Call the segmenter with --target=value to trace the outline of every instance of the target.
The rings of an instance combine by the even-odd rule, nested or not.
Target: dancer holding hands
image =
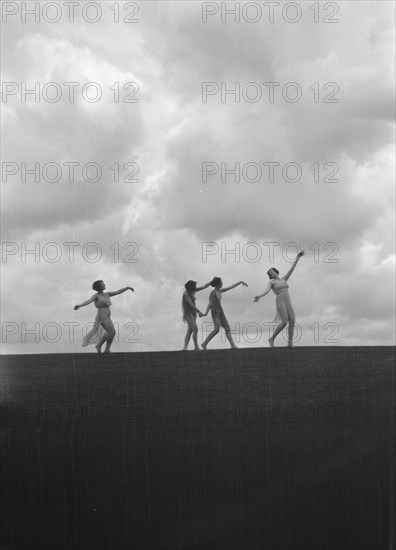
[[[297,256],[289,271],[283,277],[279,278],[279,272],[276,268],[272,268],[267,271],[270,280],[264,293],[255,297],[253,302],[258,302],[263,297],[267,295],[272,289],[276,296],[276,301],[277,315],[275,319],[280,321],[273,334],[268,340],[271,347],[274,347],[274,341],[276,337],[288,323],[288,347],[293,347],[293,338],[295,322],[295,315],[288,291],[289,286],[287,282],[295,268],[299,260],[305,253],[302,250]]]
[[[210,294],[208,307],[204,315],[205,317],[208,313],[210,309],[214,325],[214,329],[202,344],[202,349],[206,350],[208,344],[220,330],[221,327],[225,328],[226,336],[230,344],[232,349],[237,349],[232,337],[227,319],[225,316],[221,303],[222,294],[240,285],[247,287],[248,286],[244,281],[240,281],[226,288],[222,288],[223,284],[222,279],[218,277],[214,277],[210,284],[214,289]]]
[[[191,335],[193,336],[194,347],[195,351],[201,351],[197,340],[198,330],[196,319],[197,315],[202,318],[203,316],[202,312],[196,307],[196,298],[195,296],[196,292],[206,289],[212,282],[209,282],[199,288],[196,281],[189,280],[185,285],[185,290],[182,297],[182,301],[183,321],[188,324],[186,335],[185,335],[183,351],[187,351]]]

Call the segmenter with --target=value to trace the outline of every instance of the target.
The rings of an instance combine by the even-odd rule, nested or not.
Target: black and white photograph
[[[190,0],[2,0],[1,5],[1,315],[0,380],[0,550],[396,550],[395,195],[395,1],[389,0],[210,1]]]

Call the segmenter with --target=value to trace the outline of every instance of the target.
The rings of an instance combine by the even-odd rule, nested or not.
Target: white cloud
[[[246,278],[250,289],[239,288],[226,296],[225,311],[233,323],[261,323],[274,317],[274,297],[256,307],[251,299],[266,283],[270,262],[263,242],[279,242],[275,262],[282,271],[290,265],[279,251],[290,241],[298,242],[308,252],[291,281],[291,296],[303,329],[302,343],[313,346],[313,324],[337,323],[340,344],[393,343],[394,209],[394,124],[393,5],[387,2],[341,3],[338,25],[314,24],[308,16],[294,26],[285,22],[225,24],[213,17],[206,25],[201,22],[201,4],[193,2],[141,3],[138,25],[112,24],[109,11],[100,23],[18,24],[13,20],[5,29],[4,68],[7,81],[35,83],[58,82],[99,82],[104,96],[94,104],[81,99],[71,104],[65,95],[59,103],[22,101],[18,93],[3,104],[3,129],[7,137],[2,160],[43,167],[47,162],[80,162],[73,184],[64,168],[59,183],[21,181],[21,169],[2,184],[3,240],[17,244],[18,252],[4,263],[3,319],[28,322],[70,321],[73,301],[89,295],[93,279],[106,278],[109,287],[136,286],[135,296],[114,300],[114,315],[123,323],[134,321],[140,325],[138,349],[177,349],[185,334],[180,318],[180,298],[185,280],[207,281],[216,273],[229,283]],[[202,82],[248,83],[279,82],[274,103],[268,102],[264,86],[262,99],[256,103],[228,101],[223,103],[217,94],[202,102]],[[80,242],[79,257],[71,264],[64,255],[58,263],[21,261],[22,242],[33,244]],[[255,264],[241,255],[237,263],[229,254],[223,262],[220,252],[203,263],[202,246],[207,240],[231,248],[256,243],[264,254]],[[115,104],[112,83],[138,82],[140,103],[124,103],[125,94],[121,87],[121,101]],[[123,255],[125,242],[138,244],[138,263],[115,262],[115,242]],[[303,97],[297,104],[282,100],[282,84],[295,81],[301,85]],[[103,178],[97,184],[84,181],[81,168],[91,161],[101,164]],[[98,242],[104,255],[96,265],[81,256],[81,248],[88,242]],[[18,345],[18,333],[3,350],[54,350],[48,343]],[[285,181],[281,169],[289,162],[299,163],[302,176],[299,182]],[[221,181],[221,162],[229,169],[240,162],[241,182]],[[263,170],[258,182],[244,181],[246,163],[257,163]],[[337,103],[322,102],[326,82],[338,83]],[[202,162],[217,163],[219,172],[202,182]],[[127,162],[139,165],[138,182],[122,181],[131,171],[124,168]],[[268,182],[268,162],[278,162],[274,182]],[[321,101],[314,103],[311,84],[318,82]],[[116,161],[120,170],[120,182],[113,181]],[[57,350],[69,349],[63,334]],[[119,341],[118,350],[129,350],[127,343]],[[256,342],[245,345],[267,345],[264,337]],[[208,293],[201,293],[199,303],[205,303]],[[332,174],[339,182],[323,181]],[[332,252],[339,263],[328,262]],[[94,310],[83,313],[90,320]],[[319,182],[313,179],[319,167]]]

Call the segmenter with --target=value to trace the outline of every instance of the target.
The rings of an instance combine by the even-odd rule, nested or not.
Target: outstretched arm
[[[84,302],[78,305],[74,306],[73,310],[78,310],[80,308],[90,304],[91,303],[95,301],[96,294],[95,296],[94,294],[91,298]]]
[[[241,281],[238,282],[234,284],[229,287],[221,289],[220,288],[220,292],[226,292],[236,287],[241,284],[246,287],[248,286],[245,282]]]
[[[210,286],[211,282],[210,280],[208,283],[207,283],[202,286],[196,288],[196,291],[200,291],[205,289]]]
[[[121,289],[116,291],[110,292],[108,292],[108,294],[110,297],[113,296],[118,295],[128,290],[132,290],[130,291],[134,292],[134,289],[131,287],[125,287]]]
[[[299,252],[291,268],[286,274],[283,278],[283,279],[287,281],[291,275],[295,268],[299,260],[305,253],[306,252],[303,251]]]
[[[271,291],[272,287],[272,281],[269,281],[269,282],[266,289],[263,294],[259,295],[254,298],[254,302],[258,302],[260,298],[265,296]]]

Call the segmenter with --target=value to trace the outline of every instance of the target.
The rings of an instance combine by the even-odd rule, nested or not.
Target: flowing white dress
[[[106,293],[98,293],[95,298],[94,304],[97,309],[97,313],[93,327],[86,335],[83,340],[82,346],[84,347],[93,344],[98,344],[103,337],[107,334],[114,331],[114,326],[111,317],[111,313],[110,309],[111,303],[110,296]]]

